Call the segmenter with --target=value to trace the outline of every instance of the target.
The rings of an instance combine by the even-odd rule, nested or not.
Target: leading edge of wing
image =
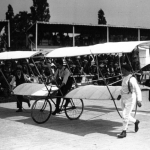
[[[75,89],[74,89],[67,94],[66,94],[65,98],[81,99],[99,100],[108,100],[112,99],[112,98],[107,88],[107,86],[103,86],[91,85],[87,85],[85,86],[81,86]],[[115,100],[117,98],[120,93],[121,87],[122,86],[108,86],[109,89],[111,93]]]

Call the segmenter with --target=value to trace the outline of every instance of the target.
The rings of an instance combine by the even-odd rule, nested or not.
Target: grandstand
[[[28,42],[32,43],[32,47],[36,50],[40,48],[50,48],[72,46],[83,46],[92,45],[100,43],[109,42],[130,41],[139,41],[150,40],[150,28],[138,27],[117,26],[107,25],[102,25],[82,24],[76,24],[72,23],[72,24],[59,23],[55,23],[43,22],[37,21],[36,23],[29,28],[27,32],[28,38]]]

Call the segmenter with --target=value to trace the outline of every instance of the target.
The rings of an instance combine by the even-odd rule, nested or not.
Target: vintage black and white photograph
[[[150,53],[150,0],[131,0],[0,0],[0,150],[150,150]]]

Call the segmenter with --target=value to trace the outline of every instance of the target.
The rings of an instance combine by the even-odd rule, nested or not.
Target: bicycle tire
[[[65,115],[66,115],[68,119],[72,120],[76,120],[79,119],[83,112],[84,106],[83,100],[81,99],[70,99],[70,101],[67,107],[65,107]]]
[[[50,117],[52,113],[52,106],[49,100],[47,99],[38,99],[40,100],[36,100],[33,104],[31,110],[31,116],[34,121],[39,124],[45,123]]]

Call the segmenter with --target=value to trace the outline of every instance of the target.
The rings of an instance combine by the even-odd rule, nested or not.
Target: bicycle
[[[50,90],[48,95],[45,99],[41,99],[35,100],[35,101],[32,106],[31,111],[31,116],[34,121],[39,124],[45,123],[49,119],[52,114],[52,102],[56,108],[56,103],[53,99],[58,97],[56,96],[50,96]],[[65,112],[66,117],[71,120],[75,120],[79,119],[83,112],[84,106],[83,100],[81,99],[73,99],[71,98],[66,108],[65,106],[65,102],[66,98],[64,97],[60,97],[62,98],[62,102],[60,106],[60,113],[63,112]]]

